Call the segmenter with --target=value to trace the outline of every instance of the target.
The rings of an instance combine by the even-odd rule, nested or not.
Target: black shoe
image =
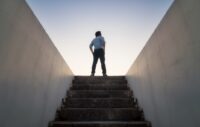
[[[95,75],[93,73],[89,76],[93,77]]]
[[[103,77],[107,77],[107,74],[103,74]]]

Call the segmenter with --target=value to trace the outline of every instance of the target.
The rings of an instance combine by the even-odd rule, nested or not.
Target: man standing
[[[90,47],[91,52],[93,55],[93,60],[92,69],[91,76],[94,76],[97,62],[99,57],[100,59],[102,70],[103,76],[107,76],[106,73],[105,58],[105,42],[104,37],[101,36],[101,31],[97,31],[95,34],[96,38],[93,39],[89,47]],[[94,45],[94,52],[93,50],[92,46],[93,47]]]

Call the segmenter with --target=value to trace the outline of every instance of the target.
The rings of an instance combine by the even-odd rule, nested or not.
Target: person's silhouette
[[[99,57],[100,59],[102,70],[103,76],[107,76],[106,73],[105,58],[105,42],[104,37],[101,36],[101,31],[97,31],[95,34],[96,38],[93,39],[89,46],[92,54],[93,54],[93,60],[92,69],[91,76],[94,76],[97,62],[98,62]],[[94,45],[94,52],[93,50],[92,46],[93,47]]]

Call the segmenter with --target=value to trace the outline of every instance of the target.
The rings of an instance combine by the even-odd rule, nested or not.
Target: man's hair
[[[96,38],[98,36],[101,36],[101,31],[97,31],[95,34]]]

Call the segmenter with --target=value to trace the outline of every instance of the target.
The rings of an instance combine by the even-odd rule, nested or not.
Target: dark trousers
[[[98,61],[99,57],[100,59],[102,69],[102,73],[105,74],[106,74],[105,58],[105,56],[104,49],[95,49],[94,51],[93,58],[92,73],[93,75],[95,73],[96,65]]]

